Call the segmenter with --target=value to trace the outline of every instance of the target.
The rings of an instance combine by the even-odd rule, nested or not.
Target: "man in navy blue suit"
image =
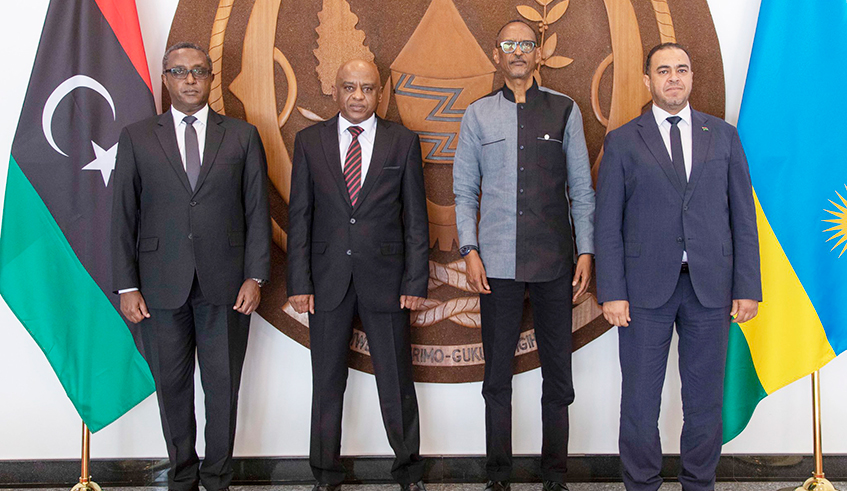
[[[722,120],[691,109],[688,101],[692,86],[691,60],[686,48],[669,42],[653,48],[646,59],[644,82],[652,93],[652,109],[607,135],[598,179],[595,236],[598,295],[606,320],[619,327],[619,346],[622,377],[622,391],[619,446],[624,482],[628,491],[656,491],[661,484],[662,455],[657,424],[669,349],[674,324],[679,336],[679,361],[684,417],[680,448],[681,469],[678,477],[684,491],[713,491],[722,440],[721,407],[729,322],[745,322],[755,317],[761,297],[760,267],[755,209],[747,161],[736,129]]]

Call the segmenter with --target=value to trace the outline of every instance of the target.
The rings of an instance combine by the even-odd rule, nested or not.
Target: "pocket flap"
[[[243,232],[229,232],[229,240],[230,246],[235,247],[245,246],[245,238]]]
[[[402,254],[404,251],[404,242],[386,242],[381,244],[381,251],[382,255],[387,255]]]
[[[139,239],[138,250],[140,252],[148,252],[157,250],[158,246],[158,237],[148,237]]]

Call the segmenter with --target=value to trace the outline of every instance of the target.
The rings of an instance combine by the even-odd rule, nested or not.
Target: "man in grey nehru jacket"
[[[574,399],[571,369],[572,300],[586,291],[590,277],[593,248],[594,195],[581,113],[572,98],[537,85],[532,75],[542,58],[534,29],[521,20],[507,22],[499,31],[492,58],[505,78],[505,86],[470,105],[463,116],[454,166],[454,188],[460,252],[466,262],[468,285],[480,294],[481,330],[486,363],[482,391],[486,406],[487,491],[509,491],[512,466],[511,435],[512,363],[519,337],[525,293],[529,291],[543,379],[541,468],[545,491],[566,491],[568,427],[568,407]]]

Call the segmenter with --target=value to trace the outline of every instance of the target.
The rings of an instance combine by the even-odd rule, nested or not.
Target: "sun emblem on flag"
[[[828,242],[837,238],[838,240],[830,251],[834,250],[843,243],[844,245],[839,254],[840,258],[847,250],[847,200],[836,191],[835,193],[841,201],[841,204],[828,200],[838,211],[826,209],[824,210],[837,218],[823,220],[821,221],[835,224],[822,232],[833,232],[832,236],[827,239]],[[844,188],[847,189],[847,184]]]

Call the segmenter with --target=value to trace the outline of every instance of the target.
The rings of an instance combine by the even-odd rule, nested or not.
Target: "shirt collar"
[[[688,126],[691,127],[691,111],[690,104],[686,102],[686,105],[680,112],[675,115],[673,115],[661,108],[655,104],[652,105],[652,111],[657,125],[660,126],[665,123],[667,118],[671,116],[679,116],[683,122],[687,123]],[[670,122],[666,123],[670,125]]]
[[[540,91],[537,84],[533,78],[533,83],[526,93],[526,102],[529,103],[533,101]],[[501,90],[502,90],[504,97],[509,101],[515,103],[515,96],[513,91],[505,84],[504,84]]]
[[[207,122],[209,111],[209,106],[207,103],[205,106],[192,115],[197,118],[196,124],[198,122],[205,126]],[[177,126],[183,122],[183,117],[188,116],[175,108],[176,107],[171,106],[171,110],[172,116]]]
[[[375,114],[372,114],[369,118],[362,122],[357,124],[352,123],[344,118],[340,113],[338,119],[338,132],[339,136],[344,134],[350,126],[360,126],[363,130],[359,137],[363,137],[369,142],[373,142],[373,140],[376,129],[377,122]]]

